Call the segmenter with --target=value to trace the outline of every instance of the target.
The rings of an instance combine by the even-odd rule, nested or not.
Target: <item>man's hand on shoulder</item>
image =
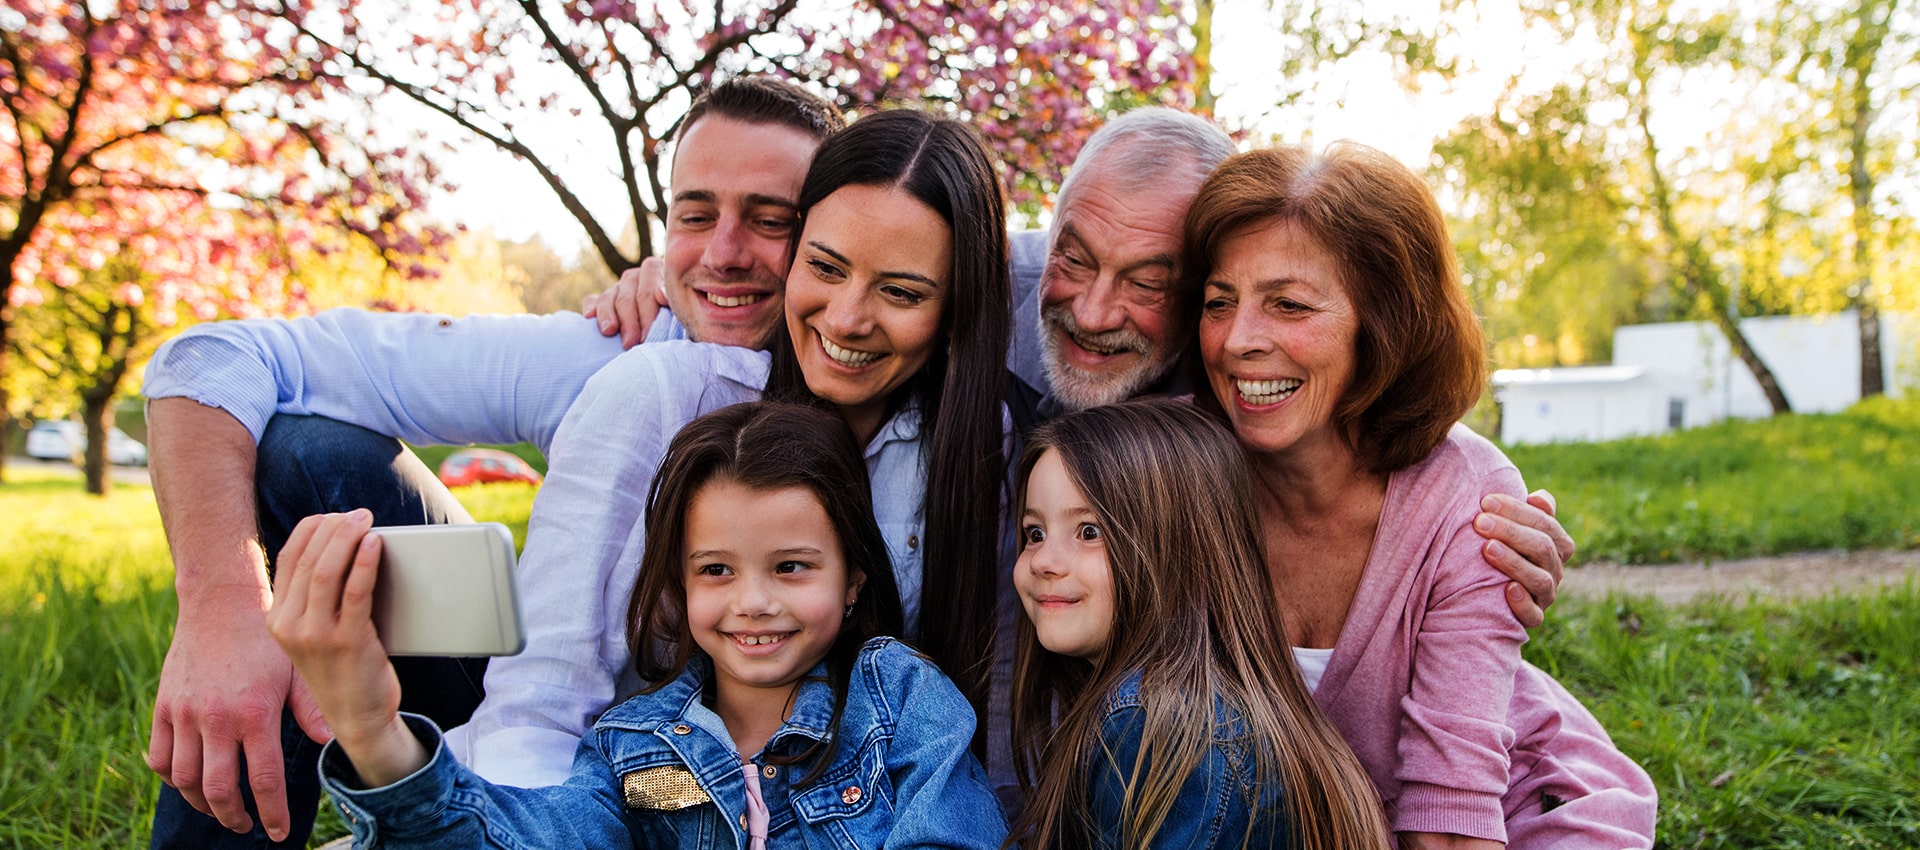
[[[598,327],[604,336],[620,336],[623,348],[630,348],[643,341],[661,309],[666,306],[663,262],[657,257],[648,257],[638,266],[624,271],[616,283],[603,292],[586,296],[582,303],[582,315],[598,319]]]
[[[1510,496],[1495,494],[1484,497],[1481,504],[1483,512],[1476,517],[1473,528],[1487,540],[1483,548],[1483,558],[1492,566],[1512,579],[1507,588],[1507,599],[1517,619],[1527,628],[1536,628],[1544,622],[1544,612],[1555,600],[1566,562],[1574,555],[1576,544],[1556,517],[1556,503],[1549,491],[1537,490],[1523,502]]]

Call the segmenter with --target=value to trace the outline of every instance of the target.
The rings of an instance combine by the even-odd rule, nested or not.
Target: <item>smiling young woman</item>
[[[766,397],[771,400],[834,404],[859,432],[861,422],[898,419],[905,410],[918,412],[913,438],[922,446],[924,491],[914,493],[925,529],[909,538],[919,570],[898,563],[910,635],[950,675],[979,710],[986,706],[1004,469],[1002,404],[1011,304],[1004,208],[994,163],[970,126],[914,110],[890,110],[863,118],[823,144],[800,191],[801,226],[794,235],[795,265],[788,275],[788,333],[773,340]],[[855,243],[873,253],[853,257]],[[922,610],[923,597],[942,601]],[[927,245],[945,241],[946,252]]]

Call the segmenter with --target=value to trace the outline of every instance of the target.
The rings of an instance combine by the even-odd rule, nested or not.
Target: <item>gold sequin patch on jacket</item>
[[[621,785],[625,805],[630,809],[663,810],[679,810],[709,802],[711,798],[691,772],[682,766],[663,765],[627,773],[622,776]]]

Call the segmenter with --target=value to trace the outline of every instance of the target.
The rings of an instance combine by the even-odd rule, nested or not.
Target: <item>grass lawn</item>
[[[1630,598],[1560,605],[1527,648],[1527,656],[1580,695],[1626,751],[1647,766],[1662,794],[1660,833],[1664,847],[1920,847],[1920,602],[1920,587],[1909,585],[1873,595],[1788,604],[1703,602],[1673,608]],[[153,693],[174,617],[170,566],[149,489],[122,485],[105,502],[82,495],[75,477],[13,470],[0,491],[0,511],[11,533],[0,539],[0,847],[122,847],[144,845],[157,781],[143,763]],[[1548,447],[1513,452],[1532,485],[1553,487],[1586,554],[1647,561],[1700,552],[1719,557],[1811,547],[1920,544],[1920,405],[1891,402],[1835,417],[1806,417],[1593,447]],[[504,521],[523,535],[531,488],[497,484],[460,494],[476,518]],[[316,842],[340,834],[339,822],[323,818]]]
[[[10,533],[0,538],[0,847],[60,848],[145,846],[157,782],[144,760],[153,696],[175,616],[171,567],[150,488],[119,484],[105,501],[83,495],[76,475],[12,469],[0,489],[0,510]],[[506,522],[522,542],[533,488],[501,483],[458,493],[477,519]],[[336,820],[322,820],[328,836],[343,833]]]
[[[1507,447],[1507,452],[1525,475],[1529,487],[1551,489],[1565,510],[1564,522],[1581,546],[1577,558],[1642,563],[1734,558],[1826,549],[1920,548],[1920,394],[1904,400],[1872,399],[1840,414],[1787,416],[1755,421],[1734,421],[1659,436],[1602,443]]]

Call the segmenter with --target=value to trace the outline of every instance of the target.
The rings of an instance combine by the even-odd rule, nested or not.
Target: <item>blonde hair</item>
[[[1037,428],[1019,466],[1019,504],[1025,504],[1025,479],[1041,455],[1053,450],[1103,525],[1113,586],[1115,625],[1106,651],[1097,663],[1047,652],[1038,642],[1031,622],[1021,617],[1017,633],[1012,711],[1016,775],[1029,798],[1011,840],[1032,848],[1087,844],[1100,827],[1089,822],[1086,771],[1103,753],[1099,734],[1111,694],[1138,671],[1145,730],[1122,805],[1121,837],[1125,846],[1146,846],[1161,826],[1188,775],[1202,763],[1220,725],[1214,705],[1218,699],[1243,721],[1257,787],[1278,780],[1284,789],[1292,846],[1300,848],[1388,848],[1389,828],[1370,780],[1355,756],[1314,704],[1286,648],[1284,629],[1256,538],[1250,475],[1233,435],[1198,409],[1173,400],[1146,400],[1094,408],[1062,417]]]

